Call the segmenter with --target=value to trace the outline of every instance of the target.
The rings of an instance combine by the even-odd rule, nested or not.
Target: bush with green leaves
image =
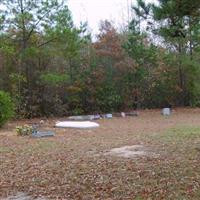
[[[11,98],[9,94],[3,91],[0,91],[0,127],[2,127],[9,119],[13,117],[14,113],[14,106]]]
[[[114,87],[106,85],[106,86],[101,87],[97,89],[96,102],[98,107],[101,112],[109,112],[118,111],[122,104],[122,99],[120,95],[117,92]]]

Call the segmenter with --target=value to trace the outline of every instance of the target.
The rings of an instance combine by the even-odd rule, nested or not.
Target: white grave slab
[[[56,123],[56,127],[61,128],[79,128],[83,129],[88,128],[95,128],[99,127],[99,124],[94,122],[86,121],[64,121],[62,122],[58,122]]]

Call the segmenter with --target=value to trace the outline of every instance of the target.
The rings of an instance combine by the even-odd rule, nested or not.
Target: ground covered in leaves
[[[0,130],[0,199],[19,193],[27,194],[33,198],[77,200],[112,200],[173,199],[200,199],[200,109],[176,109],[170,117],[161,116],[159,110],[147,111],[141,111],[139,117],[118,118],[98,120],[100,127],[96,129],[85,130],[69,129],[58,129],[53,127],[55,123],[58,119],[44,119],[44,124],[40,127],[44,129],[56,131],[56,136],[51,138],[34,139],[30,137],[22,137],[16,136],[15,130],[15,126],[38,122],[42,119],[15,121],[11,122]],[[107,153],[114,148],[134,145],[141,145],[158,156],[138,156],[131,158],[112,155]]]

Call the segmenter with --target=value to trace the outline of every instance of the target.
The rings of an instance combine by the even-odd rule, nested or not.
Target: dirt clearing
[[[112,149],[108,152],[103,155],[117,156],[126,158],[130,158],[145,157],[145,156],[152,157],[158,157],[159,155],[152,152],[151,151],[151,150],[147,148],[142,145],[135,145],[131,146],[125,146],[117,148],[114,148]]]

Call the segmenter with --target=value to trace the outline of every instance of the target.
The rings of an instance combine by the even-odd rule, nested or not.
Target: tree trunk
[[[182,51],[182,46],[180,43],[178,49],[179,56],[178,63],[179,79],[179,86],[181,90],[180,98],[179,100],[180,106],[185,106],[185,95],[186,91],[185,86],[185,77],[183,68],[182,63],[181,57]]]

